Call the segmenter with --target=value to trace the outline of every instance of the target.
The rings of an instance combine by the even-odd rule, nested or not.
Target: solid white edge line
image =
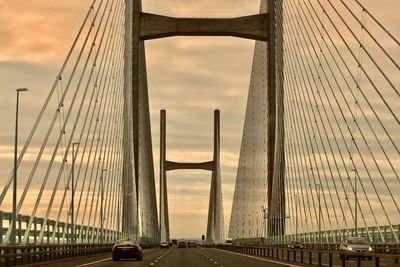
[[[107,261],[113,259],[111,258],[107,258],[105,259],[104,259],[93,262],[86,263],[86,264],[78,265],[75,267],[80,267],[93,265],[101,262]]]
[[[259,260],[267,262],[269,262],[282,265],[293,267],[302,267],[299,265],[294,265],[286,263],[266,259],[253,256],[245,254],[238,253],[224,250],[219,249],[215,249],[213,250],[222,251],[228,253],[230,253],[236,255],[242,256]]]

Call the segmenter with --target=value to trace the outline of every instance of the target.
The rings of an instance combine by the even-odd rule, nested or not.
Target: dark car
[[[302,249],[304,248],[304,244],[302,242],[298,241],[295,241],[291,243],[288,245],[288,248],[295,249]]]
[[[115,261],[119,260],[122,258],[135,258],[138,260],[142,260],[143,258],[143,254],[142,249],[138,242],[133,240],[118,240],[115,244],[112,249],[112,260]]]
[[[191,248],[197,248],[198,244],[194,242],[188,242],[188,247]]]
[[[169,249],[169,243],[164,241],[165,242],[161,242],[160,247],[161,249],[165,248]]]
[[[179,241],[177,247],[178,248],[187,248],[187,242],[185,241]]]

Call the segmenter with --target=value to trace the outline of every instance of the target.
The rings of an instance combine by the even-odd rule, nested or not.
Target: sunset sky
[[[242,133],[254,45],[254,41],[224,37],[178,37],[146,42],[146,54],[151,117],[152,123],[155,176],[158,191],[159,109],[167,109],[167,159],[178,161],[206,161],[212,159],[213,133],[213,111],[216,107],[221,110],[221,153],[222,181],[226,226],[229,221]],[[66,1],[40,0],[27,1],[21,0],[0,0],[0,108],[0,189],[12,170],[15,105],[15,88],[26,87],[30,90],[21,96],[20,125],[20,143],[24,142],[33,123],[54,80],[90,4],[91,0],[70,0]],[[168,174],[168,179],[171,237],[199,237],[206,232],[210,179],[210,173],[201,171],[176,171]],[[258,13],[260,0],[161,0],[143,0],[143,11],[181,17],[232,17]],[[372,11],[390,31],[399,34],[399,7],[398,0],[363,0],[368,9]]]

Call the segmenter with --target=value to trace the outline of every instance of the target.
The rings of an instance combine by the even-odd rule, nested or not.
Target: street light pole
[[[320,250],[322,246],[321,240],[322,242],[321,237],[321,207],[320,198],[321,190],[321,186],[320,184],[316,184],[316,187],[318,187],[318,202],[319,210],[318,227],[318,235]]]
[[[355,182],[354,180],[355,186],[354,190],[355,198],[355,235],[358,236],[358,219],[357,214],[358,216],[357,212],[358,210],[357,206],[358,202],[357,193],[357,172],[355,169]]]
[[[75,230],[74,205],[75,187],[74,170],[76,157],[75,152],[76,152],[75,147],[76,146],[80,144],[77,142],[76,142],[72,144],[72,167],[71,174],[72,172],[71,182],[72,186],[71,195],[71,216],[72,234],[71,243],[75,244]]]
[[[296,193],[295,198],[296,213],[295,228],[295,241],[299,240],[298,239],[298,202],[297,204],[298,200],[298,196]]]
[[[267,236],[266,222],[267,216],[267,208],[263,206],[262,205],[263,217],[263,231],[264,233],[263,236],[265,240]]]
[[[104,177],[104,173],[106,170],[107,169],[102,169],[101,175],[100,177],[101,195],[100,220],[101,220],[100,225],[101,225],[100,232],[100,242],[103,243],[104,241],[103,225],[104,221],[103,214],[103,210],[104,192],[104,186],[103,181]]]
[[[16,231],[17,209],[17,157],[18,135],[18,123],[19,101],[19,93],[22,92],[28,91],[28,89],[26,88],[19,88],[15,90],[17,91],[16,111],[15,134],[14,158],[14,169],[13,190],[13,201],[12,222],[11,243],[11,245],[16,245]]]
[[[122,238],[120,236],[120,225],[121,217],[120,219],[121,214],[120,209],[121,204],[121,200],[118,201],[117,212],[117,239],[118,239]],[[122,196],[121,186],[121,183],[119,183],[119,191]]]

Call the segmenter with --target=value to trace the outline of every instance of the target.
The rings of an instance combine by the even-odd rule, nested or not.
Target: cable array
[[[106,240],[112,240],[120,236],[121,226],[118,214],[121,214],[122,202],[122,176],[123,146],[122,140],[123,122],[124,59],[125,3],[121,0],[93,0],[63,65],[47,97],[30,134],[18,158],[18,169],[23,186],[19,195],[17,213],[27,215],[26,224],[22,229],[21,243],[41,242],[92,242],[99,241],[102,235]],[[9,206],[12,192],[10,188],[13,176],[13,172],[0,194],[0,205]],[[11,226],[2,242],[7,243],[11,233]],[[74,208],[72,211],[72,191],[74,191]],[[100,224],[105,228],[101,233]],[[38,220],[41,226],[37,226]]]
[[[399,242],[398,226],[400,217],[399,202],[395,195],[400,189],[399,171],[400,161],[398,133],[400,129],[399,116],[399,81],[395,79],[399,69],[399,43],[360,2],[308,0],[304,1],[290,0],[284,2],[284,51],[285,101],[286,201],[286,208],[289,213],[286,232],[292,238],[302,239],[307,242],[337,242],[351,235],[363,236],[373,242]]]
[[[360,1],[289,0],[285,1],[275,0],[276,32],[268,43],[256,42],[252,73],[248,98],[229,234],[232,238],[250,242],[252,237],[278,243],[300,240],[304,242],[339,242],[350,236],[362,236],[372,242],[400,242],[400,216],[399,201],[396,196],[400,190],[399,168],[400,164],[399,138],[400,124],[399,88],[400,42]],[[267,161],[261,162],[266,153],[266,120],[266,102],[260,101],[266,97],[268,75],[276,76],[276,136],[275,147],[273,181],[269,181]],[[265,53],[270,45],[276,45],[275,64],[283,67],[283,77],[279,72],[279,66],[273,74],[268,72]],[[285,234],[269,226],[283,221]],[[271,201],[259,196],[273,189]],[[283,22],[282,35],[279,28],[279,21]],[[279,53],[279,45],[283,45],[283,54]],[[280,142],[284,138],[284,152]],[[279,105],[282,98],[284,105]],[[282,191],[286,197],[281,198]]]

